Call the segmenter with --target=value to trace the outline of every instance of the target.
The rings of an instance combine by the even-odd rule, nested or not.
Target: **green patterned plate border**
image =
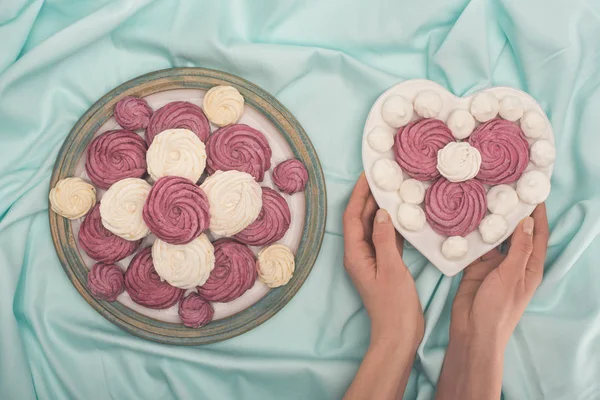
[[[115,104],[123,97],[129,95],[143,97],[160,92],[178,89],[196,89],[207,90],[216,85],[230,85],[238,89],[245,99],[246,103],[265,116],[286,140],[292,149],[295,156],[305,164],[309,173],[309,181],[305,190],[306,202],[306,218],[296,258],[296,271],[290,282],[285,286],[270,290],[267,295],[250,307],[231,316],[211,323],[198,329],[187,328],[180,324],[167,323],[143,315],[117,302],[111,303],[97,300],[91,295],[86,286],[88,269],[80,256],[70,221],[49,210],[49,215],[52,238],[59,258],[67,275],[83,298],[97,311],[114,324],[139,337],[163,343],[179,345],[200,345],[228,339],[253,329],[273,316],[296,294],[308,276],[317,258],[324,235],[326,216],[326,191],[323,173],[317,154],[309,138],[296,118],[274,97],[259,87],[241,78],[221,71],[199,68],[174,68],[149,73],[129,81],[112,90],[96,102],[79,120],[67,137],[58,155],[50,184],[51,189],[59,180],[73,175],[79,160],[96,131],[112,116]]]

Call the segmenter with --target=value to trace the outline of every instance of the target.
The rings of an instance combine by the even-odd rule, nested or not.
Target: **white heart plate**
[[[371,173],[373,165],[379,158],[386,158],[395,161],[393,149],[382,153],[375,150],[369,145],[367,138],[368,133],[375,127],[379,126],[388,127],[381,115],[382,105],[389,96],[399,95],[413,102],[418,93],[429,90],[437,93],[441,96],[443,104],[441,112],[436,118],[445,122],[452,111],[459,109],[469,110],[472,98],[482,92],[487,92],[496,96],[499,100],[508,95],[514,96],[520,99],[524,106],[525,112],[535,110],[546,119],[546,131],[542,137],[554,144],[554,134],[549,120],[539,104],[528,94],[516,89],[507,87],[492,87],[463,98],[457,97],[438,84],[428,80],[408,80],[393,86],[382,94],[374,104],[369,114],[364,128],[362,149],[363,165],[370,188],[379,206],[388,211],[396,228],[402,235],[407,240],[440,270],[445,275],[452,276],[458,273],[472,262],[499,245],[511,235],[521,219],[531,214],[535,207],[520,200],[516,208],[509,214],[505,216],[508,222],[509,229],[503,237],[494,244],[484,243],[478,229],[465,236],[468,241],[468,252],[461,260],[457,261],[448,260],[442,255],[441,248],[446,237],[437,233],[426,223],[423,229],[419,231],[408,231],[401,226],[397,217],[397,209],[402,202],[397,191],[385,191],[376,185]],[[547,167],[541,168],[530,162],[525,171],[539,170],[550,178],[552,174],[554,163]],[[536,140],[527,138],[530,147]],[[390,132],[396,133],[397,129],[389,127]],[[412,120],[420,119],[415,112]],[[407,174],[403,173],[405,179],[410,178]],[[516,183],[509,185],[516,188]],[[490,186],[485,185],[487,191]]]

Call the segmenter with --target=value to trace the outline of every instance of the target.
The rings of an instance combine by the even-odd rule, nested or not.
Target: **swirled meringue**
[[[149,175],[155,180],[165,176],[178,176],[186,178],[194,182],[198,181],[205,169],[207,157],[205,146],[203,142],[192,131],[185,129],[168,129],[156,135],[146,154],[147,167]]]
[[[475,120],[471,113],[470,114],[467,110],[457,109],[450,114],[447,121],[447,125],[456,139],[464,139],[468,137],[473,131],[475,127]]]
[[[238,298],[248,290],[253,287],[257,277],[256,261],[253,253],[247,246],[230,239],[221,239],[214,242],[215,256],[215,267],[204,285],[198,288],[198,294],[203,298],[209,301],[216,302],[229,302]]]
[[[457,261],[461,259],[465,256],[468,251],[468,240],[463,237],[459,236],[451,236],[446,239],[442,244],[441,251],[443,256],[447,259],[451,261]]]
[[[210,134],[210,124],[202,109],[196,105],[189,102],[181,101],[176,101],[167,104],[156,111],[151,118],[146,133],[146,142],[150,145],[156,135],[165,130],[178,128],[187,129],[195,133],[202,142],[206,142]]]
[[[503,215],[507,215],[513,211],[517,207],[519,200],[515,189],[508,185],[497,185],[491,187],[487,193],[487,202],[489,211],[494,214]]]
[[[412,178],[422,181],[432,180],[440,176],[437,166],[437,152],[449,143],[455,141],[450,130],[442,121],[434,119],[422,119],[410,123],[404,127],[399,129],[398,133],[395,138],[394,152],[396,160],[403,170]]]
[[[554,146],[550,141],[546,140],[538,140],[532,145],[531,150],[531,161],[536,165],[540,167],[546,167],[551,165],[555,161],[556,157],[556,150]]]
[[[491,214],[484,217],[479,226],[479,231],[484,242],[490,244],[496,243],[499,240],[505,235],[508,230],[508,223],[506,219],[502,216],[497,214]]]
[[[398,128],[407,124],[413,118],[413,107],[410,101],[401,96],[391,96],[386,99],[382,106],[381,114],[384,121],[390,126],[394,128]]]
[[[437,93],[433,91],[423,91],[416,95],[414,102],[414,109],[418,115],[424,118],[435,118],[441,111],[443,104],[441,96]]]
[[[551,186],[549,178],[543,173],[539,171],[533,170],[523,174],[517,183],[517,193],[520,199],[526,203],[535,205],[544,202],[550,194]]]
[[[259,280],[271,288],[275,288],[287,284],[292,277],[295,269],[295,262],[293,253],[284,245],[280,244],[275,244],[264,248],[259,252],[257,266]]]
[[[478,94],[472,99],[470,107],[471,114],[479,121],[483,123],[493,119],[497,116],[500,108],[500,105],[497,98],[491,93],[487,92],[483,92]]]
[[[524,112],[524,108],[523,104],[520,99],[514,96],[504,96],[500,101],[500,106],[499,113],[502,118],[506,120],[514,122],[518,120],[523,116]]]
[[[120,267],[114,264],[96,263],[88,273],[87,280],[87,287],[95,298],[106,301],[114,302],[121,293],[125,290],[124,279],[124,274]]]
[[[208,228],[210,219],[208,199],[204,192],[189,179],[178,177],[169,176],[158,179],[151,189],[143,209],[143,218],[150,231],[160,239],[170,244],[178,245],[187,244],[196,238]]]
[[[401,225],[406,229],[410,231],[418,231],[422,229],[426,222],[426,218],[422,208],[418,205],[407,203],[402,203],[399,207],[397,213],[398,220]]]
[[[399,195],[403,202],[411,204],[420,204],[424,201],[425,193],[425,187],[423,183],[417,180],[413,179],[408,179],[403,181],[400,187],[399,191]]]
[[[100,213],[100,205],[96,204],[86,216],[80,227],[78,234],[78,239],[80,247],[86,252],[90,258],[100,262],[109,264],[121,260],[134,253],[141,243],[141,240],[133,241],[129,241],[115,235],[105,228],[102,224]]]
[[[60,179],[55,186],[49,193],[49,198],[52,210],[58,214],[64,217],[72,220],[77,219],[85,215],[96,203],[96,191],[94,187],[80,178],[74,177]]]
[[[215,264],[215,258],[213,246],[206,235],[202,234],[197,238],[184,245],[171,245],[157,238],[152,247],[152,257],[155,269],[162,280],[166,281],[172,286],[184,289],[191,289],[197,286],[202,286],[207,280]]]
[[[208,155],[207,166],[209,173],[220,170],[223,171],[235,170],[251,174],[259,183],[263,181],[265,172],[270,169],[272,151],[265,136],[260,131],[243,124],[235,124],[218,129],[207,141],[207,149]]]
[[[215,86],[206,92],[203,102],[203,109],[210,121],[219,126],[229,125],[237,122],[243,113],[244,105],[244,98],[236,88],[229,86]]]
[[[143,306],[153,309],[165,309],[170,307],[177,303],[183,298],[185,291],[175,287],[161,280],[154,267],[151,253],[152,251],[151,247],[146,247],[136,254],[131,261],[125,275],[125,287],[127,292],[133,301]]]
[[[547,124],[545,119],[542,115],[535,111],[527,111],[521,119],[520,124],[522,130],[525,136],[532,139],[536,139],[543,138],[545,135]]]
[[[377,186],[386,191],[394,191],[399,189],[403,181],[403,175],[400,166],[392,160],[381,158],[375,162],[372,168],[372,176]]]
[[[529,160],[529,145],[524,136],[519,126],[512,122],[497,118],[480,125],[470,137],[468,142],[480,152],[481,156],[481,164],[479,172],[476,177],[485,184],[495,185],[515,182],[521,175],[526,168]]]
[[[484,186],[478,181],[474,179],[468,181],[453,183],[442,177],[433,183],[427,190],[425,204],[425,212],[427,221],[433,230],[438,233],[445,236],[465,236],[475,230],[485,215],[487,207],[486,192]]]
[[[115,119],[120,126],[125,129],[130,130],[145,129],[148,125],[153,112],[153,111],[145,100],[141,98],[131,96],[127,96],[118,101],[115,107],[114,114]]]
[[[104,227],[114,234],[126,240],[135,241],[140,239],[148,235],[149,229],[142,216],[143,208],[151,188],[151,186],[144,180],[136,178],[128,178],[119,181],[112,185],[106,192],[102,198],[100,204],[100,214]]]
[[[438,151],[438,159],[437,168],[443,177],[452,182],[462,182],[474,178],[479,171],[481,163],[481,156],[478,150],[466,142],[451,142],[442,149]]]
[[[285,199],[273,189],[262,187],[262,208],[256,220],[246,228],[235,236],[236,239],[245,244],[252,246],[262,246],[271,244],[283,238],[285,234],[288,230],[291,222],[291,215],[289,207]]]
[[[262,190],[258,183],[248,173],[233,170],[229,171],[217,171],[206,179],[201,186],[208,198],[210,206],[210,230],[214,233],[221,236],[232,236],[242,231],[256,220],[262,208]]]
[[[127,178],[141,178],[146,172],[146,145],[144,141],[140,136],[133,132],[124,130],[112,130],[104,133],[95,138],[90,144],[87,149],[85,167],[87,173],[93,183],[100,188],[105,189],[117,181]]]
[[[291,159],[282,162],[275,167],[272,174],[273,183],[283,192],[289,194],[300,192],[304,190],[308,181],[309,176],[305,166],[301,161],[295,159]]]
[[[394,143],[394,138],[393,133],[386,128],[381,126],[376,126],[368,133],[367,140],[371,148],[379,152],[385,152],[391,149]]]
[[[198,328],[207,324],[211,321],[214,315],[214,308],[210,303],[203,299],[196,293],[191,293],[183,299],[179,305],[178,314],[184,325],[191,328]]]

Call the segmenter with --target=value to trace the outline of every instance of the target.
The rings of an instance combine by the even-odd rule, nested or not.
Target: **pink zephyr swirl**
[[[150,145],[156,135],[167,129],[187,129],[193,132],[199,137],[202,142],[206,142],[210,134],[210,127],[209,122],[202,109],[196,105],[185,101],[176,101],[167,104],[156,111],[151,118],[146,133],[146,142]]]
[[[218,170],[226,171],[231,170],[236,170],[250,174],[259,182],[263,181],[265,172],[270,169],[272,152],[265,135],[255,129],[243,124],[233,124],[219,129],[210,137],[207,143],[207,168],[210,174]]]
[[[143,129],[147,127],[153,112],[153,111],[145,100],[141,98],[130,96],[126,96],[119,101],[115,107],[114,116],[118,124],[125,129],[132,130]]]
[[[101,134],[93,140],[88,147],[85,168],[88,175],[93,183],[100,188],[107,189],[114,183],[125,178],[141,178],[146,172],[146,153],[147,147],[144,141],[140,136],[133,132],[125,130],[112,130]]]
[[[275,167],[272,175],[274,184],[284,193],[291,194],[303,191],[308,181],[308,173],[305,166],[301,161],[294,159],[290,159],[281,163]]]
[[[197,328],[207,324],[211,321],[214,315],[214,309],[211,304],[203,299],[196,293],[191,293],[183,299],[179,305],[179,316],[185,326],[193,328]]]
[[[291,222],[291,215],[289,207],[285,199],[273,189],[262,187],[262,208],[256,220],[241,232],[236,235],[234,238],[247,245],[254,246],[261,246],[271,244],[281,239],[288,230]]]
[[[86,216],[80,227],[78,238],[80,246],[90,258],[103,263],[113,263],[122,259],[134,253],[143,240],[129,241],[121,238],[115,235],[105,228],[102,224],[99,208],[101,204],[97,203],[91,211]]]
[[[428,118],[415,121],[399,129],[394,142],[394,152],[396,160],[403,170],[412,178],[422,181],[432,180],[440,176],[437,166],[437,152],[454,140],[452,133],[448,127],[440,120]]]
[[[529,145],[523,134],[521,128],[513,122],[497,118],[489,121],[479,126],[471,135],[468,142],[480,152],[482,160],[479,172],[476,177],[485,184],[495,185],[512,183],[518,180],[526,168],[529,161]]]
[[[186,244],[199,237],[202,232],[208,228],[210,222],[208,198],[202,189],[186,178],[173,176],[167,176],[159,179],[155,182],[151,189],[143,209],[142,217],[152,233],[165,242],[177,245]]]
[[[114,264],[110,264],[96,263],[88,273],[87,280],[87,286],[94,297],[100,300],[112,302],[124,291],[124,274],[120,267]]]
[[[125,285],[127,292],[134,302],[152,309],[163,309],[168,308],[179,302],[183,298],[185,291],[172,286],[165,281],[161,281],[160,277],[154,269],[151,252],[151,247],[146,247],[136,254],[132,260],[125,274]]]
[[[213,243],[215,255],[215,267],[211,272],[209,278],[205,284],[198,288],[198,292],[201,297],[209,301],[218,302],[229,302],[238,298],[254,285],[257,275],[256,263],[254,255],[250,249],[245,245],[230,239],[220,239]]]
[[[465,236],[476,229],[485,215],[487,208],[486,192],[484,186],[475,179],[463,182],[452,183],[441,176],[427,189],[425,203],[425,212],[428,223],[435,232],[447,236]]]

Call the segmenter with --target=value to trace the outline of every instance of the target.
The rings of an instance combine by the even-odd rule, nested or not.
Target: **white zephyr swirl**
[[[198,136],[191,131],[186,129],[169,129],[158,134],[154,139],[147,152],[146,157],[148,173],[155,181],[160,178],[166,176],[175,176],[184,177],[194,182],[197,182],[205,169],[207,156],[205,146]]]
[[[244,98],[236,88],[229,86],[215,86],[208,91],[204,97],[203,106],[204,111],[210,121],[219,126],[224,126],[235,123],[239,120],[243,112],[244,106]]]
[[[151,187],[145,180],[137,178],[127,178],[115,183],[109,188],[101,199],[100,208],[102,223],[105,227],[114,234],[124,239],[132,241],[140,239],[148,235],[149,229],[143,219],[142,214],[144,205],[150,191]]]
[[[156,271],[162,280],[166,281],[171,285],[183,289],[191,289],[205,284],[215,266],[215,261],[214,248],[207,236],[203,234],[186,245],[175,245],[169,244],[159,239],[155,241],[152,247],[152,256],[154,267]]]
[[[53,211],[62,216],[69,219],[76,219],[85,215],[96,203],[96,191],[94,187],[80,178],[74,177],[69,178],[65,178],[57,182],[56,186],[52,188],[49,194],[49,199],[51,203],[51,207]]]
[[[441,174],[451,182],[461,182],[466,181],[475,177],[479,171],[481,163],[481,155],[479,151],[466,142],[451,142],[442,149],[438,151],[438,157],[437,168]]]
[[[295,268],[295,263],[294,256],[290,250],[285,245],[279,244],[275,244],[261,250],[258,255],[258,261],[257,266],[259,279],[268,286],[272,288],[278,287],[287,284],[293,275]]]

